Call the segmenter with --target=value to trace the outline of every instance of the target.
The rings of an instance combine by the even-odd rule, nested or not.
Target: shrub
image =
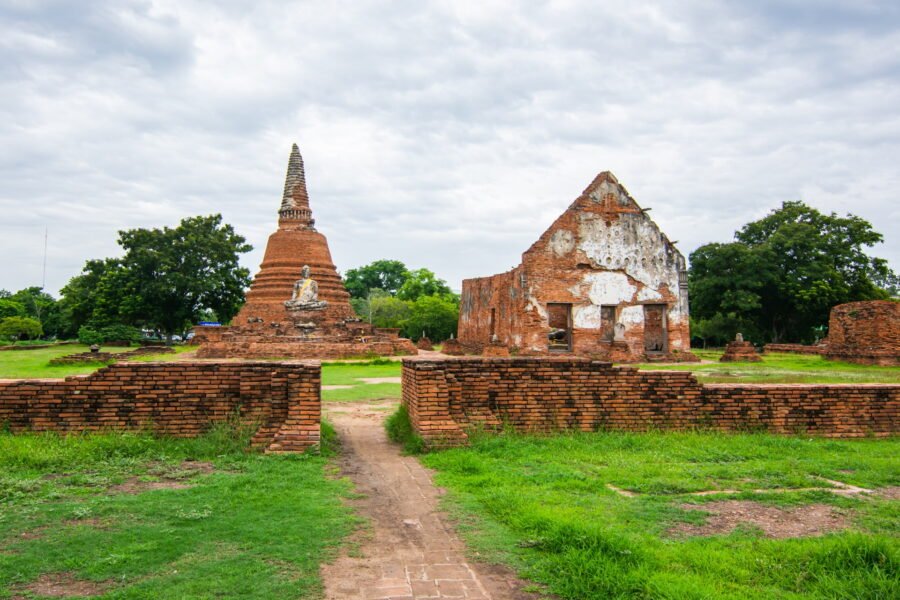
[[[138,342],[141,338],[141,334],[140,330],[134,327],[125,325],[111,325],[101,329],[100,334],[103,342],[117,341]]]
[[[0,320],[0,337],[6,337],[16,339],[30,339],[38,337],[43,334],[43,330],[40,321],[29,317],[11,316]]]
[[[78,331],[78,339],[82,344],[91,345],[103,343],[103,335],[97,330],[87,326],[81,326]]]

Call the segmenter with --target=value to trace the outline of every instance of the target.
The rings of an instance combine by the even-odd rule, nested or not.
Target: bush
[[[82,344],[91,345],[103,343],[103,335],[97,330],[87,326],[81,326],[78,331],[78,339]]]
[[[124,325],[111,325],[101,329],[100,334],[104,342],[117,341],[138,342],[141,338],[141,331],[135,327]]]
[[[39,337],[43,334],[43,330],[40,321],[29,317],[11,316],[0,320],[0,337],[16,339],[30,339]]]

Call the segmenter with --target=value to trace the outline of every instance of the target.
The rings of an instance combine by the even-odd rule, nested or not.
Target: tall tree
[[[223,224],[221,215],[184,218],[177,227],[158,229],[135,229],[120,232],[119,243],[125,250],[122,265],[126,274],[123,280],[126,294],[121,307],[121,312],[144,320],[146,324],[160,329],[170,337],[198,319],[204,309],[211,309],[224,320],[230,320],[237,312],[243,302],[244,289],[250,284],[250,272],[238,264],[239,255],[252,249],[242,236],[236,234],[231,225]]]
[[[21,305],[25,311],[24,316],[35,319],[41,323],[42,335],[51,336],[57,336],[64,332],[66,325],[56,299],[38,286],[32,286],[18,291],[14,294],[10,295],[8,299]]]
[[[692,316],[698,319],[713,319],[730,322],[764,341],[813,341],[817,331],[827,324],[830,309],[835,305],[852,301],[890,297],[886,289],[897,285],[897,278],[884,259],[869,257],[863,250],[883,240],[867,221],[852,215],[824,214],[800,202],[785,202],[781,207],[760,220],[747,224],[735,234],[736,242],[729,244],[708,244],[691,253],[690,290]]]
[[[252,250],[243,237],[235,233],[231,225],[223,224],[220,215],[184,218],[177,227],[157,229],[135,229],[119,232],[119,241],[125,253],[122,259],[89,260],[81,274],[73,278],[63,290],[63,304],[71,313],[73,322],[99,328],[120,324],[143,326],[163,331],[170,337],[200,319],[206,311],[213,311],[224,321],[230,320],[242,305],[244,290],[250,283],[249,271],[238,264],[239,254]]]
[[[383,259],[375,261],[368,265],[348,270],[343,277],[345,286],[352,298],[366,298],[370,290],[378,289],[395,296],[409,276],[409,271],[401,261]]]
[[[408,272],[408,276],[397,292],[397,297],[403,300],[414,301],[422,296],[442,295],[452,293],[445,280],[440,279],[431,271],[424,268]]]

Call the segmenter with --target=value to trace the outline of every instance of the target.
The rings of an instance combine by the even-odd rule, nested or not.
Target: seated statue
[[[318,285],[316,281],[310,278],[310,269],[308,265],[305,265],[302,270],[301,279],[294,284],[291,300],[283,302],[288,310],[316,310],[324,308],[328,302],[318,300]]]

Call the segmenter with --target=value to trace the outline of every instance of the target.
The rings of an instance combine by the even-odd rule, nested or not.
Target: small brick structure
[[[430,351],[434,351],[434,345],[432,341],[426,336],[422,336],[416,343],[416,348],[420,350]]]
[[[414,355],[418,352],[412,341],[400,337],[397,329],[378,329],[356,317],[350,302],[350,297],[333,263],[326,237],[316,229],[310,206],[302,157],[295,143],[290,154],[281,205],[278,214],[278,229],[269,237],[263,261],[246,295],[246,302],[229,327],[195,327],[193,343],[199,344],[198,358],[342,358],[370,355]],[[309,267],[308,280],[316,285],[316,302],[290,308],[285,303],[291,300],[304,267]]]
[[[87,364],[99,362],[110,362],[124,360],[129,360],[137,357],[150,355],[171,354],[176,351],[171,347],[159,346],[142,346],[126,352],[113,353],[107,352],[91,352],[77,353],[55,358],[49,361],[49,365]]]
[[[725,351],[720,359],[720,362],[760,362],[762,359],[751,342],[744,341],[742,335],[738,334],[735,340],[727,344]]]
[[[162,434],[180,437],[192,437],[202,434],[213,424],[239,416],[243,422],[259,423],[252,443],[271,452],[300,452],[320,443],[321,393],[321,373],[319,363],[289,362],[199,362],[117,363],[85,376],[76,376],[58,380],[0,380],[0,423],[14,433],[33,431],[69,432],[148,429]]]
[[[547,432],[562,430],[592,431],[602,429],[643,431],[653,428],[683,430],[702,427],[724,431],[761,430],[785,434],[799,433],[835,437],[891,436],[900,432],[900,384],[813,385],[700,384],[690,372],[644,370],[576,357],[525,357],[503,358],[462,357],[438,359],[408,358],[403,360],[403,401],[415,430],[432,448],[466,443],[468,427],[494,429],[509,425],[520,431]]]
[[[834,307],[831,312],[829,322],[828,345],[824,353],[825,358],[863,364],[893,366],[900,365],[900,302],[883,300],[847,303]]]
[[[518,355],[571,354],[618,362],[634,362],[651,360],[698,361],[690,351],[689,317],[686,260],[674,245],[610,172],[601,172],[523,255],[521,264],[510,271],[492,276],[463,280],[458,335],[463,347],[474,346],[481,352],[495,339]]]

